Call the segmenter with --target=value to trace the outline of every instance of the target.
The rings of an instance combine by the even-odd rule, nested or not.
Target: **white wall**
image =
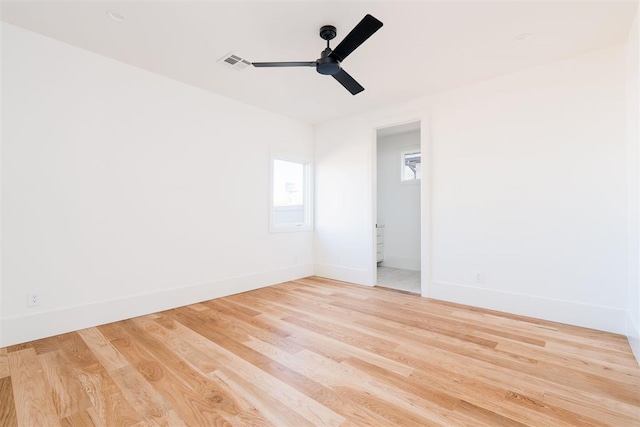
[[[311,153],[313,132],[310,127],[99,56],[2,23],[2,277],[0,346],[164,309],[312,274],[311,233],[268,234],[268,166],[270,149]],[[423,140],[429,139],[432,175],[423,186],[422,200],[430,200],[432,217],[425,220],[433,237],[423,255],[433,265],[427,275],[429,296],[638,336],[637,329],[625,329],[625,321],[639,320],[638,282],[626,268],[636,240],[626,228],[634,208],[627,206],[626,152],[638,144],[625,145],[625,113],[637,118],[637,102],[625,105],[625,49],[618,46],[382,110],[321,125],[316,130],[316,194],[315,273],[372,286],[374,264],[373,191],[374,128],[430,116]],[[26,308],[26,292],[37,288],[43,301],[40,307]],[[233,159],[243,155],[245,171],[234,166]],[[473,282],[475,271],[484,272],[484,283]],[[637,44],[637,23],[631,41]],[[637,87],[637,73],[629,79]]]
[[[377,223],[384,223],[384,260],[380,265],[387,267],[415,270],[420,270],[420,181],[401,181],[401,158],[402,152],[420,146],[420,131],[412,131],[383,137],[377,137]]]
[[[640,240],[640,176],[639,171],[640,139],[639,125],[640,121],[640,85],[639,81],[640,71],[640,34],[639,30],[640,14],[640,9],[638,9],[633,26],[630,32],[627,48],[627,98],[628,160],[628,167],[629,227],[629,260],[628,264],[629,282],[627,335],[637,360],[640,364],[640,252],[639,248]]]
[[[221,296],[312,274],[312,232],[268,234],[268,186],[270,149],[312,155],[313,133],[311,126],[278,116],[2,23],[3,64],[2,85],[2,217],[3,340],[1,346]],[[26,308],[27,291],[39,290],[41,306]]]
[[[618,46],[509,75],[390,108],[320,125],[316,133],[316,253],[317,273],[371,285],[372,255],[372,129],[381,125],[429,115],[429,127],[422,126],[431,147],[431,175],[423,189],[423,200],[430,195],[431,218],[426,221],[432,238],[422,256],[429,258],[427,296],[621,333],[624,333],[627,308],[627,203],[625,99],[625,48]],[[482,283],[475,282],[475,272],[483,273]]]
[[[3,311],[3,288],[2,275],[2,243],[3,239],[1,226],[3,213],[2,192],[1,190],[3,187],[1,168],[2,162],[2,133],[0,130],[0,348],[3,342],[3,319],[4,318]],[[3,31],[0,30],[0,126],[2,126],[3,108],[2,96],[3,88],[2,88],[3,62],[4,54]]]

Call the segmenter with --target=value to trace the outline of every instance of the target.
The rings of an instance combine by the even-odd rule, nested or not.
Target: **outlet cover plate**
[[[28,294],[27,305],[28,307],[32,307],[39,306],[40,304],[40,299],[39,292],[37,291],[29,291]]]

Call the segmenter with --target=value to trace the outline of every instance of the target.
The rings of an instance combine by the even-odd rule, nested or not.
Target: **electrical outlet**
[[[30,307],[40,306],[40,300],[39,293],[36,291],[30,291],[28,294],[27,306]]]

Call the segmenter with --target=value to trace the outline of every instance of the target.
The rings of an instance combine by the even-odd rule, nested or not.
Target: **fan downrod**
[[[319,33],[321,38],[327,41],[327,46],[325,50],[321,52],[321,57],[316,60],[316,69],[318,73],[326,75],[334,75],[340,71],[340,62],[336,59],[330,56],[332,51],[329,45],[330,40],[336,37],[337,34],[336,27],[331,25],[326,25],[321,27]]]

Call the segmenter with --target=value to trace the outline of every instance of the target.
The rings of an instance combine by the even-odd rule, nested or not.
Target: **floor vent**
[[[236,55],[231,53],[230,52],[217,61],[221,64],[239,71],[244,69],[251,65],[251,62]]]

